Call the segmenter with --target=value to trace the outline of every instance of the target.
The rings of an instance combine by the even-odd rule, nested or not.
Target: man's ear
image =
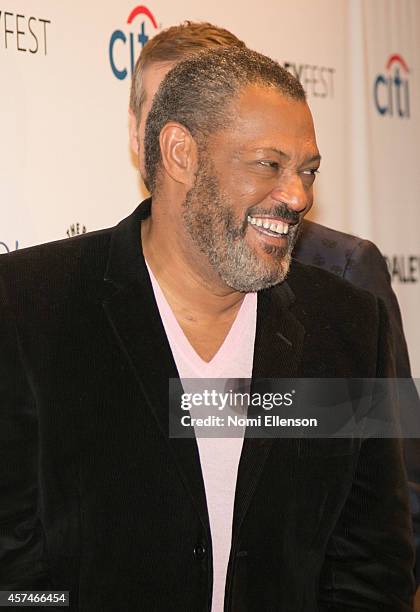
[[[160,144],[162,164],[169,176],[175,181],[185,185],[188,189],[192,188],[194,184],[198,158],[197,146],[189,130],[179,123],[173,122],[168,122],[162,129],[160,133]]]
[[[137,122],[136,117],[132,109],[129,107],[129,135],[130,147],[137,159],[139,149],[138,134]]]

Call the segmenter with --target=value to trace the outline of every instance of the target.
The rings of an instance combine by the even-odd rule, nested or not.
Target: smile
[[[247,220],[255,229],[265,234],[278,237],[287,235],[289,230],[289,224],[284,222],[267,218],[257,217],[253,217],[248,215]]]

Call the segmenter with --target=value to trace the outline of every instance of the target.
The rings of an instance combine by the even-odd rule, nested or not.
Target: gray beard
[[[290,226],[287,245],[282,247],[264,246],[266,253],[272,256],[272,262],[266,263],[257,256],[245,240],[248,224],[246,217],[242,223],[233,217],[233,207],[229,205],[229,198],[223,197],[214,171],[206,158],[201,158],[194,186],[187,194],[184,202],[182,216],[186,229],[192,240],[207,258],[211,265],[225,283],[234,290],[248,293],[262,290],[284,281],[289,270],[293,248],[297,238],[299,224]]]

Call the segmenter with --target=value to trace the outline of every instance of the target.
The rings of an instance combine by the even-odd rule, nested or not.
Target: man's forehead
[[[286,114],[289,116],[306,114],[308,118],[312,116],[305,100],[296,99],[289,96],[278,88],[272,85],[263,83],[252,83],[242,88],[233,101],[234,105],[241,114],[246,115],[257,113],[265,113],[273,111],[275,114],[280,113],[282,117]]]
[[[309,108],[305,100],[298,100],[291,98],[275,88],[264,85],[251,85],[243,88],[233,100],[230,109],[226,110],[231,120],[225,131],[220,131],[219,137],[230,141],[233,145],[239,141],[245,148],[270,148],[283,150],[287,153],[284,147],[288,144],[294,148],[298,147],[305,150],[312,155],[318,154],[312,116]]]

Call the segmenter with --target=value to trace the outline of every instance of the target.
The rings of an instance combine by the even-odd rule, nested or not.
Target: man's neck
[[[162,232],[159,225],[153,223],[152,217],[148,217],[141,225],[141,239],[144,256],[154,275],[172,307],[171,301],[178,304],[184,312],[196,313],[207,319],[216,319],[224,316],[231,311],[237,311],[244,298],[244,294],[227,286],[205,261],[204,265],[198,258],[193,263],[182,248],[177,248],[175,241],[169,239],[167,228]]]
[[[192,262],[187,255],[171,236],[166,227],[164,232],[161,223],[154,223],[151,216],[141,224],[141,237],[144,256],[152,272],[159,284],[177,320],[191,344],[200,356],[207,362],[211,359],[223,343],[238,313],[244,298],[244,294],[227,287],[205,262],[201,262],[199,257]]]

